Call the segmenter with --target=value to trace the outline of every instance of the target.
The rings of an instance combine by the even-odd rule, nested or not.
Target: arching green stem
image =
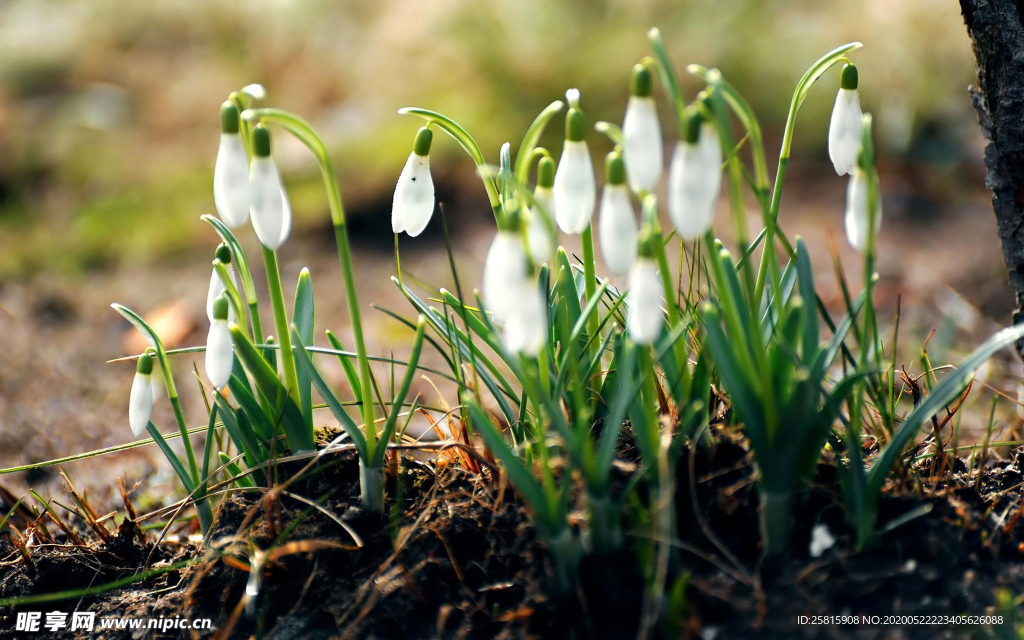
[[[298,116],[282,110],[261,108],[246,112],[245,117],[278,124],[294,135],[308,147],[318,162],[325,185],[337,246],[359,368],[361,412],[367,436],[367,447],[371,456],[377,444],[369,362],[367,356],[349,243],[345,215],[338,182],[330,158],[322,141],[309,124]]]

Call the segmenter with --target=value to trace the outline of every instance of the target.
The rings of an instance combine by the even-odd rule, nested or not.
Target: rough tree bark
[[[986,185],[991,192],[998,230],[1011,285],[1015,291],[1017,307],[1012,316],[1014,324],[1024,322],[1024,26],[1021,19],[1024,14],[1024,0],[960,0],[962,14],[972,41],[977,64],[978,86],[968,88],[988,143],[985,152],[987,170]],[[1024,355],[1024,339],[1017,344],[1018,352]]]

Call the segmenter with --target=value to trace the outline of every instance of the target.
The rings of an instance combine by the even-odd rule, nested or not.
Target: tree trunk
[[[1014,325],[1024,321],[1024,27],[1022,23],[1024,0],[960,0],[962,14],[972,41],[977,64],[978,87],[969,87],[972,102],[978,114],[980,124],[988,141],[985,152],[987,170],[986,185],[992,194],[992,199],[1005,261],[1009,274],[1009,281],[1015,292],[1017,305],[1012,317]],[[1024,339],[1017,344],[1018,352],[1024,354]]]

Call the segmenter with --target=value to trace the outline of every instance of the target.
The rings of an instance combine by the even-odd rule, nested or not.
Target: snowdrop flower
[[[668,198],[669,211],[674,227],[682,240],[689,241],[699,238],[711,228],[722,179],[721,173],[722,153],[717,130],[713,124],[703,122],[703,118],[697,110],[690,106],[687,117],[684,140],[677,143],[671,163],[669,175]]]
[[[261,243],[270,250],[275,251],[285,242],[290,234],[292,214],[289,201],[275,163],[271,155],[271,139],[269,130],[261,125],[253,129],[252,140],[254,156],[251,163],[249,177],[249,198],[253,227]]]
[[[551,256],[555,248],[551,230],[546,221],[544,215],[536,205],[529,212],[529,219],[527,223],[527,231],[528,243],[531,257],[538,263],[542,262]],[[554,202],[553,187],[555,172],[554,161],[548,157],[541,157],[538,166],[538,179],[534,194],[535,201],[550,215],[554,215]]]
[[[260,101],[266,99],[266,89],[262,84],[256,83],[251,83],[242,88],[240,92],[248,95],[255,100]]]
[[[209,288],[206,308],[209,321],[213,323],[214,317],[213,313],[215,301],[221,294],[225,292],[226,288],[216,268],[214,268],[212,274]],[[237,290],[237,281],[233,270],[231,267],[231,252],[229,248],[225,243],[221,243],[216,250],[215,259],[225,266],[231,281]],[[231,324],[235,323],[235,315],[234,310],[229,304],[228,319],[228,323]]]
[[[631,82],[631,95],[628,101],[623,126],[623,153],[630,186],[638,192],[655,190],[661,177],[663,169],[663,142],[655,102],[652,96],[652,83],[650,71],[640,63],[633,67]]]
[[[653,343],[661,333],[663,318],[661,308],[662,288],[651,244],[653,238],[648,238],[641,242],[640,255],[630,273],[627,297],[628,310],[627,321],[628,334],[635,343],[643,345]]]
[[[503,342],[509,351],[531,357],[537,356],[546,343],[547,329],[547,307],[545,298],[536,279],[531,276],[526,276],[521,283],[514,305],[510,309],[503,335]]]
[[[429,153],[432,140],[432,131],[426,127],[422,127],[416,134],[413,151],[409,156],[398,180],[394,195],[392,213],[392,227],[395,234],[406,232],[411,238],[421,234],[431,219],[434,207],[434,188],[429,168]]]
[[[239,110],[229,101],[224,103],[221,108],[221,135],[214,173],[214,200],[218,214],[225,224],[234,229],[246,223],[249,217],[248,164],[244,147],[239,131]]]
[[[593,167],[588,146],[584,139],[586,126],[584,115],[579,109],[579,90],[571,89],[565,93],[570,106],[566,118],[566,130],[564,146],[555,177],[553,189],[556,220],[561,230],[568,234],[580,234],[590,225],[596,198],[596,187]]]
[[[216,389],[220,389],[226,386],[231,376],[233,356],[233,350],[232,341],[227,321],[229,304],[227,297],[222,294],[214,302],[214,317],[208,335],[205,357],[205,367],[208,378]]]
[[[845,218],[845,225],[848,241],[853,248],[862,253],[867,251],[869,238],[870,217],[868,207],[868,170],[857,165],[854,169],[849,180],[847,192]],[[882,212],[881,197],[876,191],[874,218],[874,232],[876,236],[881,224]]]
[[[606,157],[606,183],[602,195],[599,216],[599,241],[604,260],[611,274],[618,276],[627,274],[636,260],[638,231],[635,214],[625,182],[627,168],[619,152],[613,151]]]
[[[862,116],[858,91],[858,73],[855,65],[847,64],[842,70],[839,90],[831,117],[828,142],[830,157],[839,176],[854,172],[861,144]]]
[[[483,272],[482,297],[485,308],[500,320],[507,320],[520,307],[525,304],[521,298],[524,285],[527,279],[528,269],[528,262],[519,233],[512,230],[499,230],[493,240],[485,260]]]
[[[154,393],[152,380],[153,360],[148,350],[141,355],[137,363],[137,367],[130,393],[129,406],[129,424],[134,436],[138,437],[145,431],[149,423],[154,401]]]

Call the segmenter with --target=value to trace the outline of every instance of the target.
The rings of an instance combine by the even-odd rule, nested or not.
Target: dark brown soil
[[[649,566],[654,547],[646,507],[649,496],[642,482],[626,497],[625,544],[617,554],[583,559],[577,591],[559,598],[551,587],[548,559],[523,507],[489,475],[474,476],[451,464],[441,469],[404,459],[398,481],[389,483],[389,514],[374,517],[360,510],[357,464],[351,452],[326,456],[286,489],[290,494],[317,500],[322,511],[285,494],[270,502],[255,492],[237,493],[220,508],[207,557],[188,567],[81,601],[78,608],[102,615],[208,618],[235,638],[637,638],[645,589],[640,567]],[[974,489],[974,478],[959,461],[945,482],[933,482],[928,461],[889,484],[880,508],[880,528],[910,514],[920,514],[880,535],[871,548],[855,553],[851,530],[845,521],[834,465],[823,460],[816,481],[797,506],[791,556],[761,561],[755,481],[746,442],[717,428],[714,451],[692,456],[695,492],[691,492],[690,456],[685,450],[675,475],[678,542],[667,559],[667,587],[686,584],[653,631],[655,637],[778,638],[854,637],[851,627],[797,627],[795,613],[979,613],[994,609],[998,590],[1024,594],[1023,454],[990,467],[981,494]],[[0,598],[103,584],[140,571],[151,551],[150,566],[196,556],[195,547],[165,545],[153,550],[153,535],[142,545],[130,523],[108,544],[34,548],[32,566],[21,560],[6,534],[0,536]],[[244,601],[253,549],[269,549],[275,540],[306,541],[267,565],[257,593],[247,608]],[[986,637],[982,633],[931,627],[861,629],[855,637]],[[819,558],[810,558],[808,547],[813,526],[825,523],[838,542]],[[630,445],[624,440],[618,472],[620,488],[635,470]],[[15,611],[0,609],[0,638],[14,637]],[[76,601],[26,606],[24,610],[72,610]],[[290,478],[304,465],[281,466],[278,479]],[[338,520],[349,526],[363,540],[360,548]],[[122,630],[98,637],[132,637]],[[677,619],[681,625],[669,628],[663,619]]]

